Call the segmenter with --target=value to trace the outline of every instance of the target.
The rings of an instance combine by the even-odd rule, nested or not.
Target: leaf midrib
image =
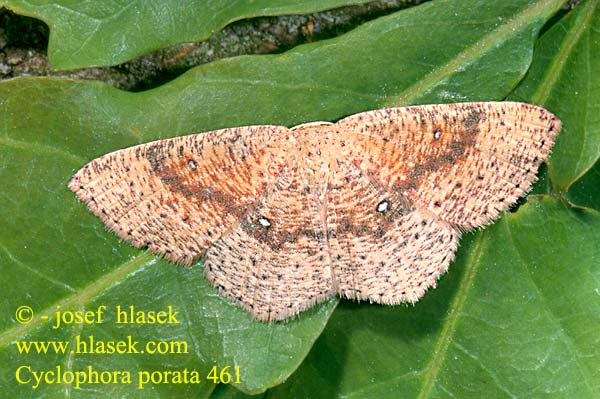
[[[43,310],[35,313],[35,317],[29,324],[18,324],[13,327],[6,330],[0,335],[0,348],[7,346],[16,338],[23,335],[41,325],[49,322],[51,316],[55,313],[57,306],[65,308],[75,304],[84,304],[92,299],[100,293],[109,288],[115,283],[121,281],[129,274],[151,263],[154,258],[151,254],[145,252],[121,264],[110,272],[91,282],[86,286],[81,288],[74,294],[63,298],[59,301],[49,306]],[[41,316],[48,316],[48,320],[42,320]]]
[[[467,300],[469,290],[472,285],[477,272],[483,250],[484,237],[488,232],[484,231],[479,234],[475,249],[470,253],[472,254],[467,264],[465,273],[460,281],[458,290],[449,308],[449,315],[444,324],[438,341],[432,353],[432,360],[427,367],[422,388],[418,398],[423,399],[429,397],[446,356],[457,326],[460,313],[464,306]]]
[[[591,0],[580,6],[584,8],[572,23],[573,29],[569,30],[563,38],[561,45],[555,56],[552,60],[538,86],[538,88],[531,97],[532,103],[544,106],[551,94],[551,93],[562,74],[565,69],[568,60],[575,48],[580,42],[582,35],[589,30],[590,25],[590,21],[594,16],[594,11],[598,4],[598,0]],[[569,190],[571,186],[590,170],[600,157],[599,154],[595,162],[589,162],[589,167],[582,169],[579,168],[582,161],[581,151],[575,165],[575,170],[580,170],[579,174],[571,179],[567,186],[555,188],[561,192],[565,192]],[[548,169],[550,177],[550,181],[554,184],[552,177],[552,165],[550,162]],[[588,118],[589,112],[586,112],[584,117]],[[590,82],[587,78],[588,87]],[[584,140],[588,137],[584,135]],[[584,123],[584,126],[588,125]]]
[[[545,74],[538,87],[539,88],[531,97],[532,102],[539,105],[544,105],[547,100],[550,96],[552,89],[561,75],[570,54],[572,54],[574,47],[578,44],[582,34],[589,28],[589,19],[593,17],[594,13],[592,12],[599,0],[591,0],[581,6],[587,8],[573,24],[575,28],[570,30],[564,38],[558,51],[547,69]]]
[[[508,37],[522,31],[532,24],[532,21],[540,17],[544,14],[544,10],[551,4],[556,3],[555,8],[562,4],[564,0],[547,0],[533,4],[511,19],[499,29],[495,30],[458,54],[451,59],[444,65],[440,66],[396,96],[390,96],[386,103],[403,104],[409,104],[431,88],[456,72],[463,65],[469,65],[479,58],[497,43],[503,42]]]

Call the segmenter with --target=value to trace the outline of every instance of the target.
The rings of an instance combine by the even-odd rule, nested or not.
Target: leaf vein
[[[444,361],[451,343],[451,339],[455,332],[460,314],[460,310],[463,308],[467,298],[469,289],[471,286],[476,274],[482,253],[483,242],[486,232],[484,231],[480,233],[477,245],[466,268],[465,273],[460,282],[458,291],[449,309],[450,313],[444,324],[442,331],[433,353],[432,360],[428,366],[425,375],[424,383],[418,398],[423,399],[430,396],[435,381],[440,372],[441,365]]]

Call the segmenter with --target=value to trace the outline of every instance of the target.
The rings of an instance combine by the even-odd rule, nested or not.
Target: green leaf
[[[80,390],[62,384],[44,385],[37,390],[15,383],[15,369],[22,363],[44,370],[57,364],[75,370],[89,364],[105,370],[180,370],[186,366],[207,373],[212,366],[240,366],[242,383],[237,387],[255,394],[284,381],[304,358],[337,303],[335,299],[287,323],[265,324],[251,321],[244,312],[218,297],[205,281],[199,265],[188,269],[176,268],[118,241],[65,187],[69,177],[84,163],[103,153],[154,139],[231,126],[264,123],[292,125],[316,119],[333,120],[352,113],[384,106],[423,102],[503,99],[524,75],[531,60],[533,44],[540,28],[562,4],[557,0],[489,2],[473,1],[436,1],[378,19],[336,39],[307,45],[277,56],[238,57],[198,67],[167,85],[143,93],[125,93],[98,83],[50,79],[17,79],[0,83],[0,184],[5,188],[1,199],[0,262],[3,266],[3,286],[6,299],[0,305],[2,314],[13,315],[20,305],[30,305],[37,315],[33,323],[22,325],[7,317],[0,321],[0,379],[10,396],[26,397],[63,395],[96,396],[100,388],[91,384]],[[54,339],[73,340],[75,336],[92,334],[103,339],[122,339],[128,335],[145,339],[186,340],[192,349],[189,355],[18,355],[15,340]],[[63,309],[92,310],[100,306],[134,306],[149,310],[160,310],[170,305],[181,314],[181,325],[115,326],[113,322],[53,330],[51,321],[41,320],[40,315],[51,316],[57,305]],[[144,396],[207,396],[213,386],[205,380],[200,386],[156,383],[143,391]],[[364,313],[379,313],[383,321],[403,309],[361,305],[354,316],[339,315],[360,321]],[[101,388],[103,396],[138,395],[135,385],[110,384]],[[424,313],[434,319],[438,313],[425,309]],[[450,273],[447,278],[459,278],[460,272]],[[368,325],[356,325],[357,334]],[[338,366],[327,373],[340,373]]]
[[[214,2],[193,0],[185,1],[152,1],[108,2],[104,1],[76,2],[64,0],[51,2],[39,0],[32,1],[8,0],[0,3],[0,8],[4,6],[17,13],[37,18],[46,22],[51,29],[48,51],[50,61],[55,68],[67,69],[118,64],[150,51],[180,43],[203,40],[230,23],[241,19],[263,16],[310,13],[343,6],[363,3],[367,0],[303,0],[299,1],[273,0],[256,2],[239,0]]]
[[[600,6],[597,0],[586,1],[546,32],[536,46],[535,59],[526,77],[511,97],[514,100],[526,100],[545,107],[560,116],[563,123],[563,127],[555,145],[549,163],[549,172],[556,191],[567,191],[573,183],[583,176],[600,158],[600,58],[596,56],[600,51],[600,33],[597,28],[600,24]]]
[[[587,209],[570,208],[565,202],[550,196],[530,196],[526,204],[487,230],[463,238],[458,257],[438,287],[412,308],[385,308],[341,302],[324,332],[299,370],[284,384],[270,391],[267,396],[280,397],[470,397],[598,397],[600,362],[596,332],[600,326],[600,246],[600,213]],[[598,163],[581,178],[581,159],[593,160],[599,138],[593,109],[597,106],[598,77],[587,71],[596,69],[597,57],[585,56],[595,54],[597,23],[587,23],[580,18],[598,19],[598,5],[596,1],[585,3],[548,30],[538,43],[532,69],[511,99],[546,105],[560,117],[567,128],[561,134],[552,158],[553,173],[547,178],[559,180],[543,193],[570,187],[564,195],[579,205],[598,208]],[[587,87],[586,101],[576,102],[587,117],[573,110],[573,100],[581,87]],[[214,397],[241,397],[220,386]],[[582,46],[572,37],[576,33],[585,38]],[[555,51],[567,42],[571,46],[569,51]],[[557,40],[557,31],[570,40]],[[560,178],[570,182],[561,186]]]
[[[600,233],[600,214],[595,211],[571,209],[561,201],[545,197],[530,198],[526,205],[488,229],[464,239],[457,259],[437,288],[413,307],[388,307],[357,305],[343,300],[304,363],[289,381],[269,392],[271,397],[375,397],[379,398],[478,397],[597,397],[600,386],[600,354],[597,343],[597,332],[600,328],[600,248],[597,244]]]
[[[141,370],[198,370],[206,375],[215,364],[221,367],[237,365],[243,367],[242,386],[249,391],[262,390],[283,380],[297,366],[321,331],[337,301],[332,301],[314,309],[301,319],[288,323],[268,324],[255,322],[243,311],[217,296],[206,280],[200,268],[177,268],[120,242],[77,202],[65,188],[69,175],[86,160],[52,144],[62,141],[78,146],[93,145],[96,138],[110,142],[111,121],[101,115],[106,111],[99,102],[94,102],[93,90],[99,88],[104,94],[120,92],[98,84],[77,84],[39,79],[29,81],[30,86],[15,81],[3,83],[0,96],[4,101],[1,120],[28,116],[23,124],[8,122],[17,129],[14,139],[3,132],[0,183],[9,189],[3,192],[1,215],[3,226],[0,241],[0,262],[3,272],[3,291],[7,298],[0,307],[4,315],[14,315],[18,306],[27,305],[34,309],[37,318],[31,323],[20,325],[8,316],[1,321],[0,350],[2,379],[9,397],[27,397],[41,391],[52,397],[66,390],[64,386],[43,386],[37,392],[28,385],[15,385],[15,371],[19,365],[31,365],[36,371],[49,370],[57,365],[80,371],[91,365],[97,370],[128,370],[134,375]],[[61,356],[19,355],[14,340],[73,340],[76,335],[107,340],[124,339],[129,335],[143,343],[149,340],[186,341],[189,348],[187,355],[93,355]],[[177,325],[115,326],[116,305],[156,311],[172,306],[181,316]],[[108,319],[104,324],[52,330],[50,321],[44,321],[41,316],[52,316],[59,305],[62,310],[93,310],[102,305],[107,306]],[[188,395],[199,390],[197,386],[165,384],[150,388],[156,397]],[[130,385],[116,385],[111,388],[119,395],[136,390],[136,381]],[[203,379],[200,391],[208,394],[214,386]],[[77,112],[75,103],[88,95],[90,101]],[[31,108],[26,104],[30,94],[40,99]],[[78,130],[82,125],[91,133],[82,140]]]

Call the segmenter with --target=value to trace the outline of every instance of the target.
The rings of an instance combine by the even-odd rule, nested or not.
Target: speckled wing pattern
[[[77,172],[68,185],[94,214],[102,218],[108,228],[136,247],[147,247],[150,252],[164,256],[168,260],[187,265],[199,258],[216,240],[236,223],[254,204],[267,188],[273,184],[283,165],[277,160],[281,155],[269,144],[287,131],[286,127],[260,126],[227,129],[157,141],[109,153],[90,162]]]
[[[69,186],[121,239],[187,266],[203,256],[206,275],[222,296],[233,300],[257,318],[265,321],[286,319],[334,295],[386,304],[417,301],[443,274],[454,257],[461,231],[489,224],[530,188],[539,166],[548,156],[561,122],[544,108],[522,103],[502,102],[481,102],[389,108],[352,115],[333,124],[312,123],[292,128],[262,125],[220,130],[148,143],[107,154],[87,164],[72,179]]]

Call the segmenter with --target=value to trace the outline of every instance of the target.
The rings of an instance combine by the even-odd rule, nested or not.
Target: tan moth
[[[189,265],[202,257],[206,275],[222,296],[234,301],[260,320],[282,320],[335,295],[385,304],[418,301],[446,270],[454,255],[461,232],[488,224],[530,189],[539,165],[546,160],[560,127],[560,120],[541,107],[515,102],[479,102],[390,108],[355,114],[333,124],[311,123],[292,128],[266,125],[239,127],[156,141],[109,153],[88,163],[74,175],[68,186],[112,230],[135,247],[143,247],[174,262]]]

